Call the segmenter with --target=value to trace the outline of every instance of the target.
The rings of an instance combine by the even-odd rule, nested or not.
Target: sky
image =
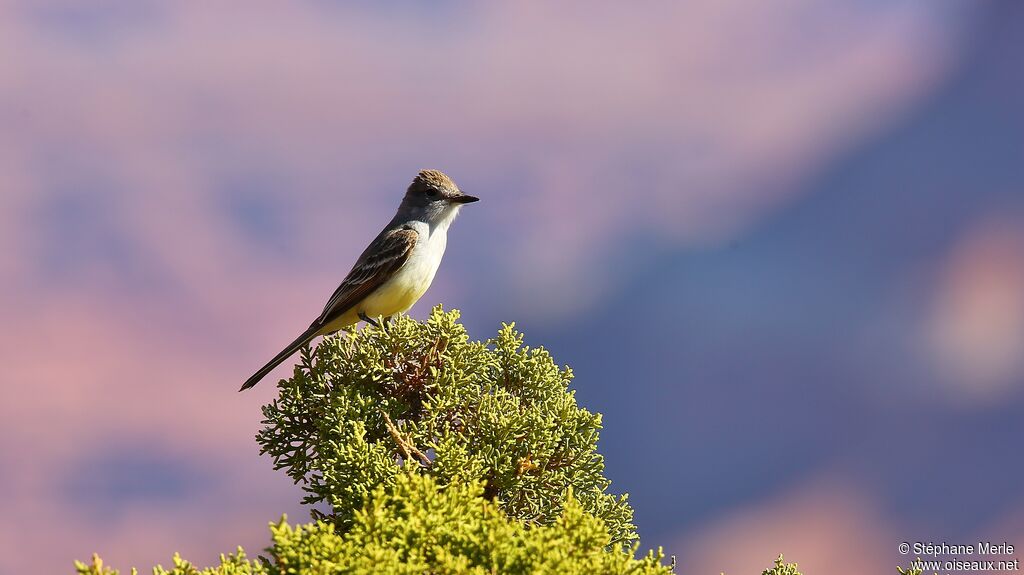
[[[202,565],[242,544],[252,553],[268,545],[267,523],[282,515],[305,521],[300,490],[258,453],[259,407],[274,396],[272,384],[238,395],[238,385],[312,319],[370,238],[386,223],[416,171],[439,168],[482,202],[468,206],[453,227],[442,270],[411,315],[422,318],[434,303],[459,308],[473,338],[486,339],[508,320],[574,370],[579,403],[605,415],[601,442],[614,492],[629,492],[644,547],[664,547],[686,573],[760,573],[780,551],[811,574],[892,573],[901,541],[973,543],[984,537],[1024,547],[1024,417],[1024,74],[1024,9],[1014,2],[922,1],[649,2],[642,6],[572,2],[254,2],[238,5],[115,0],[90,2],[0,2],[0,444],[0,573],[60,572],[97,551],[116,567],[166,565],[175,551]]]

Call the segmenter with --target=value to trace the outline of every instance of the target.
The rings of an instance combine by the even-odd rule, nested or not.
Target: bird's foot
[[[373,326],[379,329],[382,325],[372,318],[368,317],[364,312],[361,312],[357,315],[360,319],[368,324]]]

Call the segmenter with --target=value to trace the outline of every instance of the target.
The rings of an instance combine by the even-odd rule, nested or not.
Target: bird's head
[[[402,207],[405,211],[421,215],[424,221],[433,224],[450,221],[458,212],[462,205],[478,201],[479,198],[465,194],[457,186],[448,176],[438,170],[421,170],[414,179],[410,185],[403,199]]]

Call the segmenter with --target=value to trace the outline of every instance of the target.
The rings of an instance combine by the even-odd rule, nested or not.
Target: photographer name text
[[[993,556],[1012,555],[1015,550],[1014,545],[1006,542],[997,542],[981,541],[975,544],[956,544],[925,542],[914,542],[908,546],[908,551],[916,555],[944,556],[967,555],[989,555]]]

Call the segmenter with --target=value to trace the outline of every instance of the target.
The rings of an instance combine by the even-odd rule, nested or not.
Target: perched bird
[[[319,317],[299,336],[245,382],[239,391],[253,387],[268,373],[315,337],[333,332],[362,320],[375,325],[374,317],[388,317],[408,310],[424,293],[430,285],[446,248],[447,231],[463,204],[479,201],[476,197],[464,194],[448,176],[437,170],[422,170],[412,181],[394,217],[361,254],[353,267],[330,298]]]

